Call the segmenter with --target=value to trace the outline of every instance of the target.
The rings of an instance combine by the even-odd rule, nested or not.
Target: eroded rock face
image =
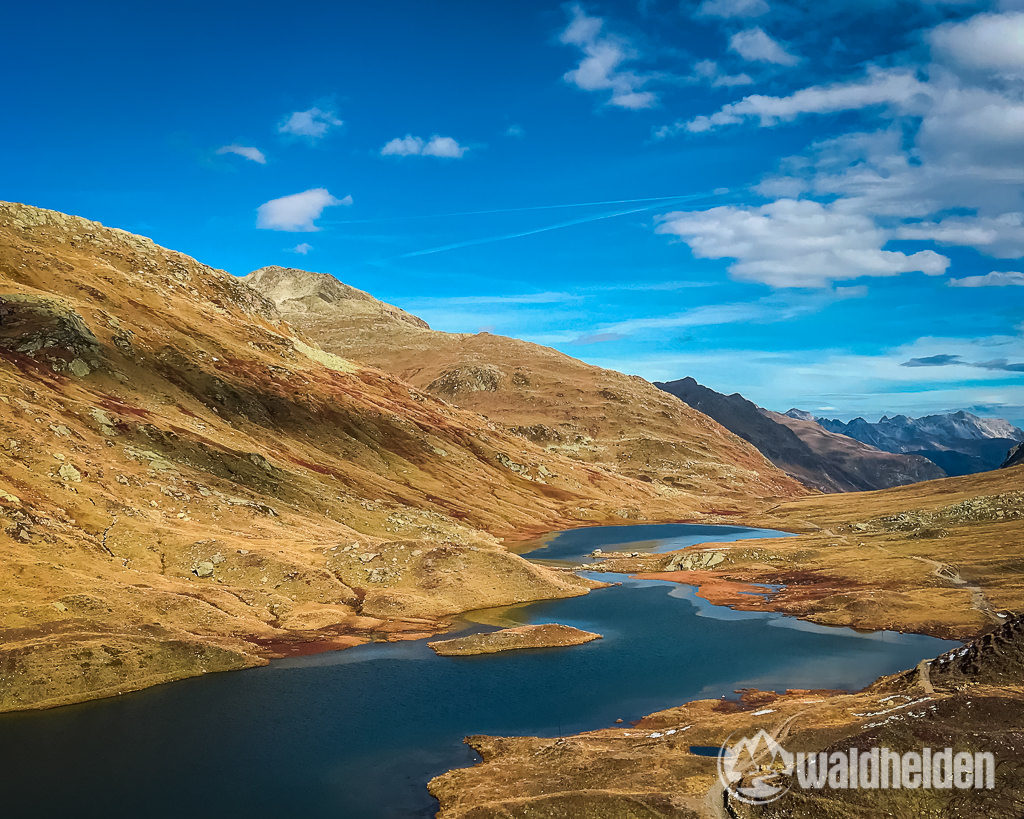
[[[1024,443],[1017,445],[1010,450],[1004,462],[1002,463],[1001,468],[1007,468],[1024,464]]]
[[[483,365],[473,365],[453,368],[445,371],[427,387],[431,392],[451,398],[464,393],[477,392],[494,392],[500,388],[504,375],[498,367],[488,364]]]
[[[665,567],[665,571],[687,571],[709,569],[721,565],[726,559],[726,555],[720,552],[708,551],[700,552],[685,552],[673,556]]]
[[[102,365],[102,351],[99,341],[79,314],[58,300],[27,294],[0,294],[0,348],[44,362],[56,372],[68,372],[78,377],[84,377]]]

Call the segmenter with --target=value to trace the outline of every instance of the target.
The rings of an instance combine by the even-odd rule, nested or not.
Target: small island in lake
[[[485,654],[516,650],[577,645],[600,639],[602,635],[559,624],[548,624],[524,625],[492,632],[475,634],[460,638],[427,643],[439,656],[457,656]]]

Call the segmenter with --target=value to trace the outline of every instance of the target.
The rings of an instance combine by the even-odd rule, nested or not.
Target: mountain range
[[[739,394],[723,395],[688,378],[655,385],[714,419],[740,437],[752,443],[773,463],[808,486],[826,492],[841,492],[887,488],[946,476],[942,469],[924,457],[886,452],[845,435],[834,433],[819,426],[809,414],[794,410],[782,415],[759,407]]]
[[[931,415],[915,419],[904,415],[884,416],[876,423],[871,423],[862,418],[856,418],[849,422],[823,418],[815,419],[824,429],[851,437],[882,450],[895,453],[911,453],[921,455],[936,463],[949,475],[963,475],[997,468],[1006,458],[1010,449],[1024,440],[1024,431],[1004,420],[995,418],[982,418],[964,410],[943,414]]]
[[[146,239],[81,218],[16,204],[0,203],[0,531],[4,546],[0,579],[0,711],[42,707],[106,696],[197,674],[262,664],[277,656],[436,633],[467,610],[588,593],[593,581],[524,561],[502,542],[569,526],[648,521],[758,521],[778,502],[809,497],[808,485],[834,491],[890,485],[936,476],[934,464],[911,454],[882,452],[800,416],[769,413],[737,396],[721,396],[688,379],[665,386],[586,364],[548,348],[495,335],[436,332],[420,319],[326,275],[271,266],[238,279]]]

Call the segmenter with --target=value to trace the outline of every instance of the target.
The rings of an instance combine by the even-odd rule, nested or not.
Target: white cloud
[[[395,155],[399,156],[418,155],[422,153],[424,143],[423,139],[410,135],[403,138],[395,138],[386,143],[381,150],[381,155]]]
[[[788,96],[776,97],[761,95],[751,95],[722,107],[719,111],[709,116],[699,116],[685,123],[677,123],[673,130],[683,129],[695,133],[705,132],[721,126],[738,124],[748,119],[756,119],[761,127],[770,127],[806,114],[825,114],[882,105],[906,107],[930,90],[926,84],[919,81],[911,70],[903,69],[882,69],[870,66],[865,77],[858,80],[804,88]]]
[[[298,232],[306,232],[319,230],[314,223],[326,207],[352,204],[352,196],[347,196],[340,200],[331,195],[326,188],[317,188],[271,200],[259,206],[257,213],[257,224],[258,228]]]
[[[1019,87],[1014,91],[941,82],[934,84],[933,103],[927,108],[917,136],[917,147],[925,158],[951,162],[958,166],[978,165],[989,167],[1004,165],[1019,171],[1024,165],[1024,103],[1021,99]]]
[[[916,222],[902,226],[897,231],[897,237],[903,239],[935,241],[940,244],[972,247],[996,258],[1018,258],[1024,255],[1024,212],[1009,212],[993,217],[952,217],[930,222]]]
[[[908,254],[883,249],[890,237],[870,217],[809,200],[781,199],[765,205],[754,207],[723,206],[704,211],[674,212],[659,217],[656,232],[677,236],[687,243],[696,257],[737,260],[728,268],[735,279],[765,283],[777,287],[825,287],[832,281],[853,279],[862,276],[890,276],[917,271],[930,275],[942,275],[950,262],[947,258],[929,250]]]
[[[984,275],[972,276],[955,279],[951,279],[948,283],[950,287],[965,287],[969,288],[1015,286],[1024,286],[1024,273],[1013,271],[993,271]]]
[[[1017,75],[1024,73],[1024,13],[1008,13],[1004,14],[979,14],[965,21],[942,25],[933,30],[929,38],[934,56],[938,59],[964,69],[976,71],[987,71]]]
[[[218,155],[231,154],[237,155],[260,164],[266,164],[266,158],[262,151],[255,147],[233,144],[220,147],[216,152]]]
[[[637,53],[627,40],[608,34],[602,34],[605,21],[601,18],[587,15],[580,5],[574,4],[570,10],[572,18],[560,38],[564,44],[576,46],[583,53],[579,65],[564,75],[565,81],[585,91],[598,92],[611,92],[608,104],[629,109],[651,108],[657,104],[657,96],[653,92],[641,90],[648,78],[622,68],[622,64],[637,58]]]
[[[780,43],[772,38],[760,26],[735,33],[729,40],[729,49],[751,62],[765,62],[779,65],[790,66],[797,64],[800,58],[786,50]]]
[[[700,60],[694,66],[694,76],[699,79],[708,81],[714,87],[732,87],[751,84],[753,80],[747,73],[732,75],[723,72],[717,62],[713,60]]]
[[[314,248],[311,244],[304,242],[298,244],[292,249],[292,253],[293,252],[300,255],[306,255]]]
[[[697,15],[725,18],[744,18],[760,16],[768,12],[769,7],[765,0],[703,0],[697,10]]]
[[[313,107],[307,110],[294,112],[287,116],[278,126],[278,132],[288,134],[307,137],[313,140],[319,139],[326,135],[331,128],[343,125],[342,121],[336,117],[333,111],[323,110],[318,107]]]
[[[505,131],[505,136],[517,138],[521,138],[525,136],[525,130],[520,124],[511,124]]]
[[[762,180],[755,190],[761,195],[782,202],[815,198],[830,202],[820,206],[831,220],[855,220],[852,228],[836,221],[837,243],[843,254],[829,263],[842,279],[858,268],[870,275],[891,275],[908,269],[939,273],[949,262],[941,255],[893,254],[883,249],[890,238],[972,248],[995,258],[1014,259],[1024,255],[1024,88],[1017,75],[1024,77],[1024,42],[1019,34],[1024,14],[980,14],[958,23],[944,24],[920,36],[931,48],[932,62],[920,65],[906,64],[908,54],[899,55],[900,67],[868,66],[862,75],[800,89],[784,96],[750,95],[706,115],[664,127],[656,134],[699,133],[747,122],[767,128],[802,117],[868,109],[885,122],[878,130],[843,134],[811,145],[807,150],[782,162],[779,172]],[[724,237],[714,246],[715,229],[689,216],[676,226],[679,230],[701,229],[696,235],[682,234],[698,255],[736,259],[733,275],[777,284],[814,275],[813,255],[798,247],[788,274],[784,254],[752,253],[742,245],[732,254]],[[746,216],[761,215],[781,234],[766,239],[767,246],[786,244],[799,229],[755,208],[739,208]],[[733,225],[740,217],[730,211],[725,214]]]
[[[461,158],[468,149],[460,145],[457,141],[450,137],[439,136],[435,135],[425,145],[422,152],[424,156],[431,156],[445,158]]]
[[[382,156],[410,156],[415,155],[430,156],[442,158],[460,158],[467,152],[468,148],[459,144],[456,140],[450,137],[435,135],[428,140],[409,134],[402,138],[394,138],[384,145],[380,152]]]

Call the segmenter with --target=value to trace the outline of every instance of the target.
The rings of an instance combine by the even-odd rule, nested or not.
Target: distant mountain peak
[[[792,408],[784,413],[788,417],[800,420],[812,422],[816,422],[815,416],[810,412],[796,408]]]

